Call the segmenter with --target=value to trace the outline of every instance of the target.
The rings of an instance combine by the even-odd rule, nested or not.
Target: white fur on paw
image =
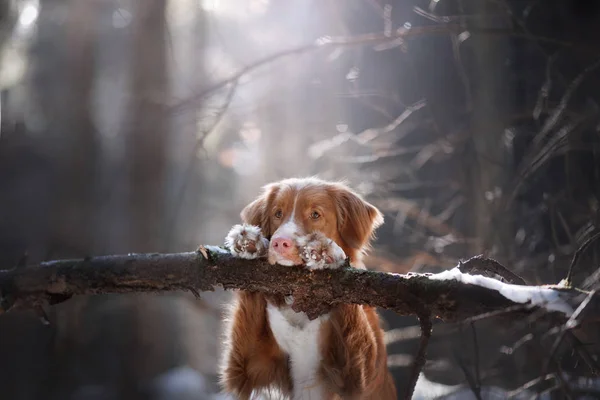
[[[266,255],[269,244],[268,240],[263,237],[260,227],[251,225],[243,224],[243,225],[234,225],[225,239],[225,245],[234,256],[246,259],[253,259]]]
[[[306,266],[310,269],[339,268],[345,263],[346,256],[343,250],[332,240],[320,233],[316,232],[297,239],[297,243],[300,254]]]

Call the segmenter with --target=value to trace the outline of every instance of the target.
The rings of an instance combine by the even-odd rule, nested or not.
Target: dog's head
[[[363,252],[367,249],[373,236],[375,229],[383,223],[383,216],[377,208],[364,200],[347,186],[341,183],[324,181],[316,178],[292,178],[266,185],[259,197],[243,209],[241,216],[245,223],[260,226],[265,236],[270,240],[269,253],[269,262],[285,265],[297,265],[302,263],[294,244],[296,237],[306,235],[316,231],[320,232],[337,243],[344,251],[351,261],[359,261]]]

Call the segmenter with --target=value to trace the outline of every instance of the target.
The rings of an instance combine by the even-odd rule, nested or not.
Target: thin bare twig
[[[324,37],[312,43],[281,51],[258,60],[242,68],[228,78],[217,82],[199,90],[193,95],[186,99],[175,104],[171,107],[173,111],[178,111],[191,105],[219,89],[233,82],[238,80],[249,73],[263,66],[287,57],[300,55],[321,49],[343,47],[352,47],[378,44],[395,41],[401,39],[406,39],[417,36],[433,34],[448,34],[454,28],[451,24],[442,26],[434,26],[414,27],[410,29],[400,29],[388,35],[381,33],[372,33],[348,37]]]
[[[419,320],[421,333],[418,350],[411,367],[408,384],[406,390],[405,399],[409,400],[412,399],[417,382],[421,372],[426,362],[426,356],[428,344],[431,336],[432,328],[431,314],[427,313],[418,316]]]
[[[543,368],[543,376],[547,373],[550,363],[557,351],[560,345],[563,341],[567,333],[568,332],[579,324],[587,307],[595,296],[596,292],[595,290],[592,290],[585,299],[579,306],[572,315],[562,328],[560,333],[556,339],[550,351],[549,356]]]
[[[540,132],[534,137],[533,144],[536,146],[542,143],[546,137],[561,119],[572,97],[580,86],[590,74],[600,67],[600,57],[591,64],[586,67],[568,86],[559,103],[545,122]]]
[[[475,374],[475,380],[479,388],[481,387],[481,373],[480,369],[479,350],[479,343],[477,335],[477,331],[474,322],[471,322],[469,325],[471,329],[473,337],[474,357],[474,364],[473,366]]]
[[[567,285],[571,285],[572,281],[572,276],[574,267],[576,266],[581,256],[588,247],[600,237],[600,232],[597,232],[586,240],[579,248],[574,254],[573,258],[570,264],[567,276],[565,280],[566,280]]]
[[[384,210],[395,211],[400,211],[405,215],[418,222],[423,224],[423,226],[440,236],[444,236],[450,234],[458,240],[462,240],[463,236],[461,233],[429,213],[416,202],[404,198],[394,197],[382,198],[374,200],[377,206]]]
[[[580,118],[570,121],[563,126],[546,142],[542,144],[540,148],[534,146],[523,158],[517,172],[508,197],[506,201],[506,208],[510,207],[517,195],[519,191],[529,177],[552,158],[561,154],[561,150],[566,153],[566,150],[577,150],[567,140],[568,136],[571,135],[584,127],[584,118]],[[588,146],[582,149],[584,151],[589,151],[590,147]]]
[[[546,108],[548,99],[551,91],[552,85],[552,67],[558,56],[557,52],[548,59],[546,67],[546,79],[539,91],[537,100],[534,109],[532,113],[533,119],[537,121],[542,113],[542,111]]]
[[[464,262],[459,262],[459,269],[464,273],[482,272],[492,273],[501,277],[511,284],[526,285],[525,280],[502,265],[493,259],[485,258],[481,255],[470,258],[470,259]]]
[[[409,326],[407,327],[393,329],[385,332],[384,340],[387,346],[388,345],[399,342],[413,340],[421,337],[421,333],[420,328],[416,326]],[[506,316],[518,312],[522,312],[532,307],[528,305],[518,305],[490,312],[467,318],[459,322],[462,324],[473,324],[479,321],[492,318]],[[455,332],[459,329],[459,325],[455,323],[453,324],[444,324],[436,328],[436,336],[445,335],[449,335]],[[516,345],[506,351],[510,352]]]
[[[512,398],[516,396],[525,391],[530,389],[539,383],[552,379],[556,379],[555,374],[553,373],[551,374],[543,375],[535,378],[527,382],[521,386],[507,393],[507,398]]]
[[[232,102],[239,82],[236,80],[231,83],[231,86],[222,105],[217,112],[210,127],[204,130],[198,137],[193,148],[187,165],[179,192],[176,197],[173,215],[170,219],[170,225],[167,230],[166,240],[168,245],[174,241],[173,233],[175,228],[177,225],[177,218],[182,204],[187,192],[188,186],[192,178],[192,173],[198,159],[198,153],[204,146],[206,140],[215,130],[218,126],[229,109]]]
[[[357,134],[346,132],[338,134],[332,137],[318,142],[310,146],[309,152],[314,158],[318,158],[322,156],[332,149],[341,145],[347,142],[353,142],[363,146],[384,135],[393,132],[415,112],[426,106],[426,100],[420,100],[415,103],[406,107],[402,113],[391,122],[384,126],[379,128],[369,128]],[[369,157],[375,157],[375,159],[389,155],[399,155],[408,152],[415,152],[419,150],[419,146],[409,149],[389,150],[385,153],[377,154]],[[402,135],[395,135],[395,141],[402,139]],[[367,158],[366,161],[373,161],[375,160]],[[352,161],[349,157],[346,159]]]
[[[371,33],[357,36],[336,38],[326,37],[309,44],[281,51],[258,60],[244,67],[229,77],[198,90],[188,98],[171,106],[171,110],[176,112],[191,106],[202,99],[223,87],[241,78],[254,70],[270,63],[290,56],[299,55],[326,48],[351,47],[382,44],[425,35],[444,35],[461,33],[462,27],[458,24],[442,24],[430,26],[412,27],[408,29],[399,29],[389,35],[382,33]],[[472,28],[468,31],[472,34],[485,35],[497,35],[519,37],[531,40],[542,41],[574,48],[575,44],[550,38],[540,37],[504,29]]]
[[[581,358],[588,366],[592,375],[597,377],[600,373],[600,367],[598,363],[590,353],[586,347],[581,342],[573,333],[572,331],[567,331],[567,338],[578,353]]]
[[[455,349],[455,354],[457,362],[462,371],[465,376],[467,383],[473,394],[477,400],[483,400],[481,394],[481,389],[479,384],[475,378],[469,370],[462,355]]]

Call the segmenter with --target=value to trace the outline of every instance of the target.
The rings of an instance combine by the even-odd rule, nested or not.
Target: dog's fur
[[[329,313],[311,321],[302,313],[295,313],[290,306],[294,299],[247,292],[238,292],[227,323],[221,378],[224,389],[242,399],[250,399],[252,393],[267,389],[274,389],[293,399],[396,399],[396,390],[387,366],[387,355],[378,316],[374,308],[360,305],[338,305]],[[267,185],[261,195],[243,209],[241,216],[244,224],[234,226],[225,240],[233,254],[249,259],[267,255],[270,263],[289,266],[304,265],[309,268],[335,268],[341,265],[347,255],[354,267],[363,268],[362,255],[368,248],[375,229],[383,223],[383,217],[376,208],[362,199],[345,185],[311,178],[285,180]],[[282,253],[278,240],[295,245]]]

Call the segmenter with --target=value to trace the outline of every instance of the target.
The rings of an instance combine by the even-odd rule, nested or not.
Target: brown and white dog
[[[225,390],[242,399],[250,399],[253,393],[274,389],[292,399],[376,399],[381,400],[396,399],[396,390],[387,366],[387,355],[378,316],[374,308],[360,305],[338,305],[329,313],[311,321],[304,313],[296,313],[290,308],[293,298],[270,296],[259,293],[238,292],[227,322],[225,346],[221,371],[221,380]],[[363,268],[362,255],[367,250],[375,229],[383,223],[382,214],[343,184],[325,181],[314,178],[285,180],[267,185],[261,195],[243,209],[241,216],[244,224],[233,226],[226,239],[226,245],[233,254],[246,259],[252,259],[267,255],[270,263],[288,266],[304,265],[311,269],[341,267],[347,255],[353,267]]]

